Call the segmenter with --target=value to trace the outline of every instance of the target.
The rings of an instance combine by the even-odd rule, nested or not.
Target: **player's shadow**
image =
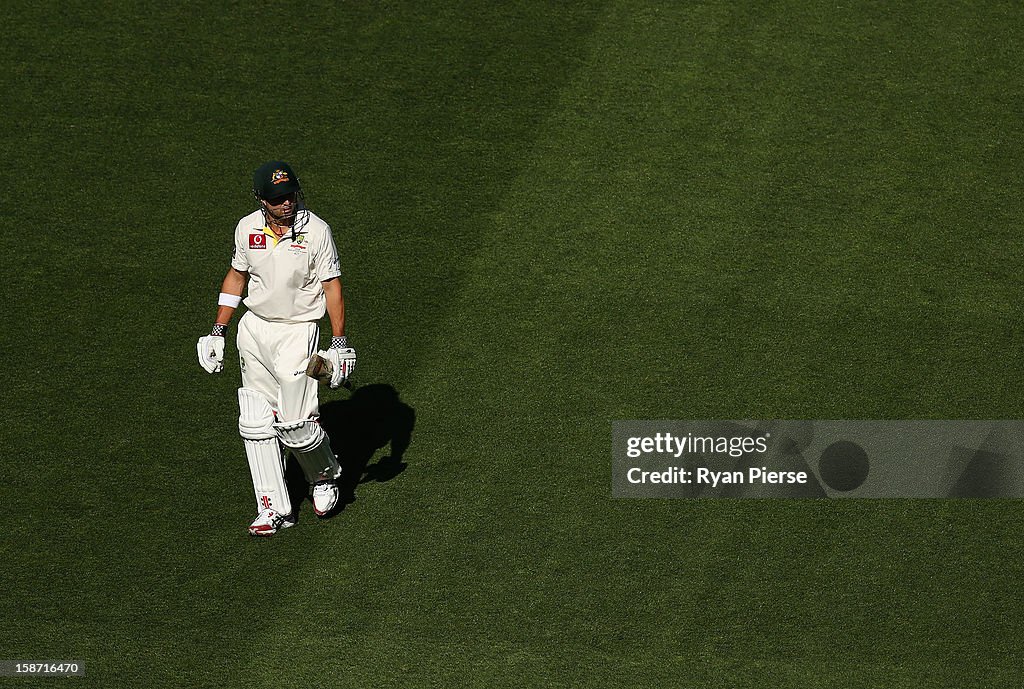
[[[348,398],[329,402],[320,406],[320,422],[327,435],[343,469],[340,485],[339,509],[354,501],[357,487],[362,483],[389,481],[403,472],[407,465],[402,458],[410,443],[415,421],[415,411],[401,400],[397,391],[390,385],[378,383],[356,388]],[[388,452],[374,463],[370,463],[377,451],[390,445]]]

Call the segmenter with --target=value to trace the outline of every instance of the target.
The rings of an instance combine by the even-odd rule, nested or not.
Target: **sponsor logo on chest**
[[[267,236],[262,232],[260,233],[251,233],[249,236],[249,249],[267,249]]]
[[[292,253],[299,253],[307,251],[306,235],[300,234],[292,240],[289,249]]]

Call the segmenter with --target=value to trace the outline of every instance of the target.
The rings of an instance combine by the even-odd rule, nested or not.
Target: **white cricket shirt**
[[[278,239],[266,225],[262,210],[257,210],[241,219],[236,226],[231,267],[249,274],[248,291],[244,303],[249,310],[265,320],[277,322],[302,322],[319,320],[326,314],[326,298],[320,282],[340,276],[340,262],[330,228],[321,218],[301,207],[297,214],[297,232],[290,231]]]

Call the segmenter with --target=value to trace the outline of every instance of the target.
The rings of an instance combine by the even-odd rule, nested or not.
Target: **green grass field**
[[[33,3],[15,0],[1,5],[4,175],[0,199],[8,223],[0,342],[5,388],[0,659],[78,659],[87,666],[76,686],[123,687],[937,687],[1019,687],[1024,625],[1021,504],[1016,501],[612,500],[609,475],[612,419],[976,419],[1020,417],[1022,313],[1020,297],[1024,10],[1010,2],[855,2],[326,3]],[[335,444],[363,452],[370,472],[338,517],[319,522],[304,502],[298,527],[259,542],[244,533],[253,513],[250,478],[236,427],[238,370],[231,338],[226,373],[209,377],[195,362],[195,340],[210,327],[236,220],[254,208],[247,190],[256,165],[276,157],[295,165],[311,208],[331,223],[342,255],[350,337],[360,356],[357,384],[400,397],[359,408],[360,392],[324,391],[321,402],[336,418]],[[416,417],[407,448],[377,447]],[[53,680],[1,680],[19,686],[50,686]]]

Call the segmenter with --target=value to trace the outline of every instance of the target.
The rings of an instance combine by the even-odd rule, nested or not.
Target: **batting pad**
[[[273,509],[284,515],[290,515],[293,511],[284,477],[284,459],[277,438],[258,441],[243,440],[252,478],[258,511]]]
[[[274,413],[263,394],[242,387],[238,391],[240,413],[239,420],[239,431],[244,443],[257,503],[257,511],[273,509],[284,515],[292,514],[292,507],[284,476],[284,461],[277,434],[274,428]]]
[[[293,450],[308,482],[315,483],[326,480],[334,480],[340,476],[341,468],[330,446],[329,438],[314,418],[300,421],[276,423],[274,427],[287,447]]]
[[[277,437],[277,433],[274,428],[274,412],[265,396],[258,391],[243,387],[238,389],[239,415],[239,432],[242,438],[249,440],[263,440]]]

